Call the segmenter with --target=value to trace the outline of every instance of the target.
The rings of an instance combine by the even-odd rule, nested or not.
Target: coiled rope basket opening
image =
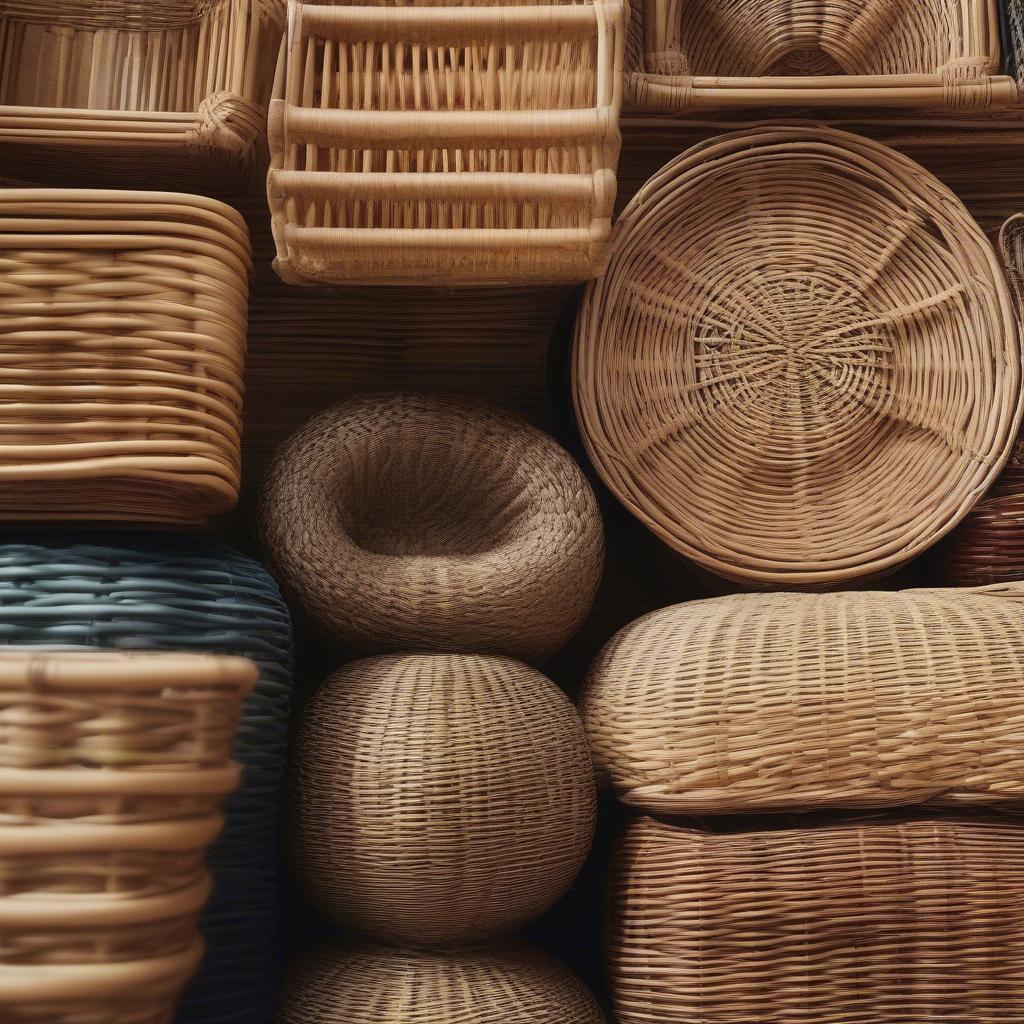
[[[279,1012],[279,1024],[505,1024],[605,1024],[595,999],[571,970],[531,947],[518,942],[439,952],[431,952],[353,944],[335,948],[325,947],[304,953],[295,959]]]
[[[596,807],[592,761],[576,711],[562,692],[538,671],[509,659],[467,655],[394,655],[356,661],[329,678],[307,705],[296,740],[291,799],[291,841],[299,882],[318,908],[346,927],[381,940],[416,946],[472,941],[515,930],[549,908],[573,882],[592,842]]]
[[[603,567],[603,532],[596,500],[579,467],[549,436],[501,409],[455,397],[408,394],[389,394],[351,399],[317,416],[282,445],[265,482],[259,518],[264,550],[283,587],[326,635],[359,652],[424,649],[505,654],[537,661],[557,651],[582,623],[590,609]]]
[[[993,248],[956,196],[925,169],[879,143],[827,128],[769,127],[715,138],[672,160],[634,196],[616,227],[609,269],[588,290],[577,324],[573,362],[574,397],[579,424],[591,460],[613,493],[671,549],[715,573],[751,586],[828,586],[887,573],[926,550],[957,524],[996,477],[1011,449],[1020,416],[1021,351],[1011,297]]]

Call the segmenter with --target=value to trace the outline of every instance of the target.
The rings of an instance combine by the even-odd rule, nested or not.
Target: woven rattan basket
[[[239,453],[250,256],[247,230],[239,214],[217,201],[169,193],[13,189],[0,192],[0,519],[104,519],[196,524],[235,505],[239,485]]]
[[[169,1021],[174,999],[200,959],[198,916],[210,889],[203,854],[221,826],[218,802],[238,784],[238,769],[229,759],[241,701],[256,678],[256,666],[244,659],[197,655],[98,653],[19,653],[0,651],[0,970],[0,1013],[5,1021],[48,1020],[64,1024],[117,1018],[123,1004],[127,1020]]]
[[[626,104],[630,109],[654,112],[679,112],[721,107],[934,107],[983,110],[1010,105],[1018,99],[1016,81],[1001,72],[1000,22],[997,0],[906,0],[866,3],[862,0],[635,0],[634,17],[643,20],[637,66],[626,68]]]
[[[348,927],[380,939],[419,946],[478,939],[514,930],[551,906],[572,883],[590,847],[594,827],[595,793],[591,758],[575,710],[553,683],[536,671],[512,660],[471,655],[398,655],[356,661],[328,679],[307,706],[297,738],[292,796],[292,847],[301,884],[317,907]]]
[[[239,189],[251,176],[258,143],[263,138],[275,56],[283,28],[284,0],[6,0],[0,8],[0,170],[27,181],[74,185],[104,183],[151,189],[156,182],[203,191]]]
[[[273,164],[267,184],[281,276],[288,283],[388,283],[464,285],[585,280],[601,272],[616,189],[625,22],[623,0],[557,0],[503,4],[490,0],[460,5],[314,2],[290,0],[288,26],[271,107],[269,128]]]
[[[278,1024],[507,1024],[604,1024],[604,1019],[592,995],[571,971],[533,948],[518,943],[434,953],[361,945],[316,949],[297,958],[279,1011]]]
[[[278,968],[277,915],[279,812],[286,748],[287,709],[291,688],[291,637],[287,610],[273,580],[259,565],[220,544],[191,537],[91,533],[87,540],[68,534],[35,534],[30,542],[0,533],[0,644],[66,648],[99,647],[132,650],[154,649],[244,655],[259,665],[260,678],[245,702],[233,749],[233,758],[243,766],[242,788],[225,803],[226,828],[206,857],[216,885],[202,917],[202,929],[207,948],[201,971],[187,991],[176,1024],[214,1024],[244,1020],[246,1024],[270,1024]]]
[[[603,565],[603,533],[596,499],[578,466],[550,437],[503,410],[452,396],[388,394],[349,400],[317,416],[282,445],[267,477],[259,519],[264,547],[278,580],[323,632],[348,647],[365,652],[428,649],[506,654],[537,661],[557,651],[584,621],[593,600]]]
[[[643,818],[629,825],[610,877],[607,967],[618,1024],[888,1024],[929,1021],[945,1024],[990,1024],[1019,1018],[1024,1010],[1024,888],[1019,868],[1024,826],[1019,820],[886,820],[834,824],[809,828],[715,834]]]
[[[609,268],[587,293],[577,324],[574,357],[575,401],[581,432],[595,467],[618,498],[671,549],[718,574],[752,585],[827,586],[883,574],[921,553],[956,525],[994,479],[1010,451],[1020,415],[1020,343],[1009,290],[993,248],[959,200],[923,168],[879,143],[822,127],[765,127],[713,139],[672,160],[639,191],[617,224]]]

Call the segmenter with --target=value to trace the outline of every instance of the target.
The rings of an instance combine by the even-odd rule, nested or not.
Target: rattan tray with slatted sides
[[[1018,100],[1017,82],[1003,72],[998,0],[886,0],[869,4],[861,0],[634,0],[634,21],[624,100],[629,111],[672,113],[739,107],[940,108],[945,110],[982,111],[1009,106]]]
[[[203,192],[237,191],[251,178],[258,151],[265,146],[265,121],[275,57],[283,29],[284,0],[9,0],[0,6],[0,171],[31,183],[190,188]]]
[[[280,276],[289,283],[456,285],[574,282],[596,276],[603,264],[616,188],[625,9],[621,0],[504,4],[492,2],[446,6],[430,3],[405,6],[291,1],[269,121],[272,161],[268,189]]]
[[[250,251],[246,224],[232,208],[213,200],[173,193],[11,189],[0,192],[0,520],[95,519],[195,525],[231,508],[237,501]]]

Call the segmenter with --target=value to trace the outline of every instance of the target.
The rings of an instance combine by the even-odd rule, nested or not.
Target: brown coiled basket
[[[1019,820],[884,820],[718,834],[644,818],[629,825],[611,875],[606,962],[618,1024],[884,1024],[923,1022],[990,1024],[1019,1017],[1024,1003],[1024,888],[1019,868],[1024,826]]]
[[[395,655],[354,662],[328,679],[307,706],[296,742],[292,786],[292,848],[300,882],[318,908],[347,927],[382,940],[419,946],[475,940],[514,930],[553,905],[573,881],[590,848],[595,818],[595,790],[591,758],[575,709],[553,683],[535,670],[512,660],[471,655]]]
[[[617,224],[609,268],[587,293],[576,328],[573,390],[581,432],[593,464],[619,499],[673,551],[720,575],[751,585],[809,587],[841,584],[889,572],[930,547],[957,524],[993,481],[1010,451],[1020,415],[1021,353],[1011,298],[998,259],[981,230],[951,191],[913,161],[878,143],[823,127],[765,127],[712,139],[669,162],[635,195]]]
[[[452,396],[392,393],[348,400],[317,416],[280,447],[265,484],[259,518],[264,549],[279,581],[325,635],[362,653],[425,649],[506,654],[534,662],[556,652],[582,623],[591,606],[603,567],[603,532],[596,498],[579,468],[552,438],[499,408]]]

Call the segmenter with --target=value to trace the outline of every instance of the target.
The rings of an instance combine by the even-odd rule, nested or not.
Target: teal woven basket
[[[208,951],[201,969],[180,1006],[177,1024],[269,1024],[276,992],[278,909],[278,821],[286,753],[287,715],[291,686],[291,628],[286,606],[270,574],[252,560],[218,543],[186,536],[88,534],[88,543],[72,541],[66,534],[0,534],[0,644],[57,648],[155,649],[240,654],[254,659],[262,675],[244,709],[234,753],[244,768],[242,787],[226,806],[226,827],[208,854],[215,889],[202,921]]]

